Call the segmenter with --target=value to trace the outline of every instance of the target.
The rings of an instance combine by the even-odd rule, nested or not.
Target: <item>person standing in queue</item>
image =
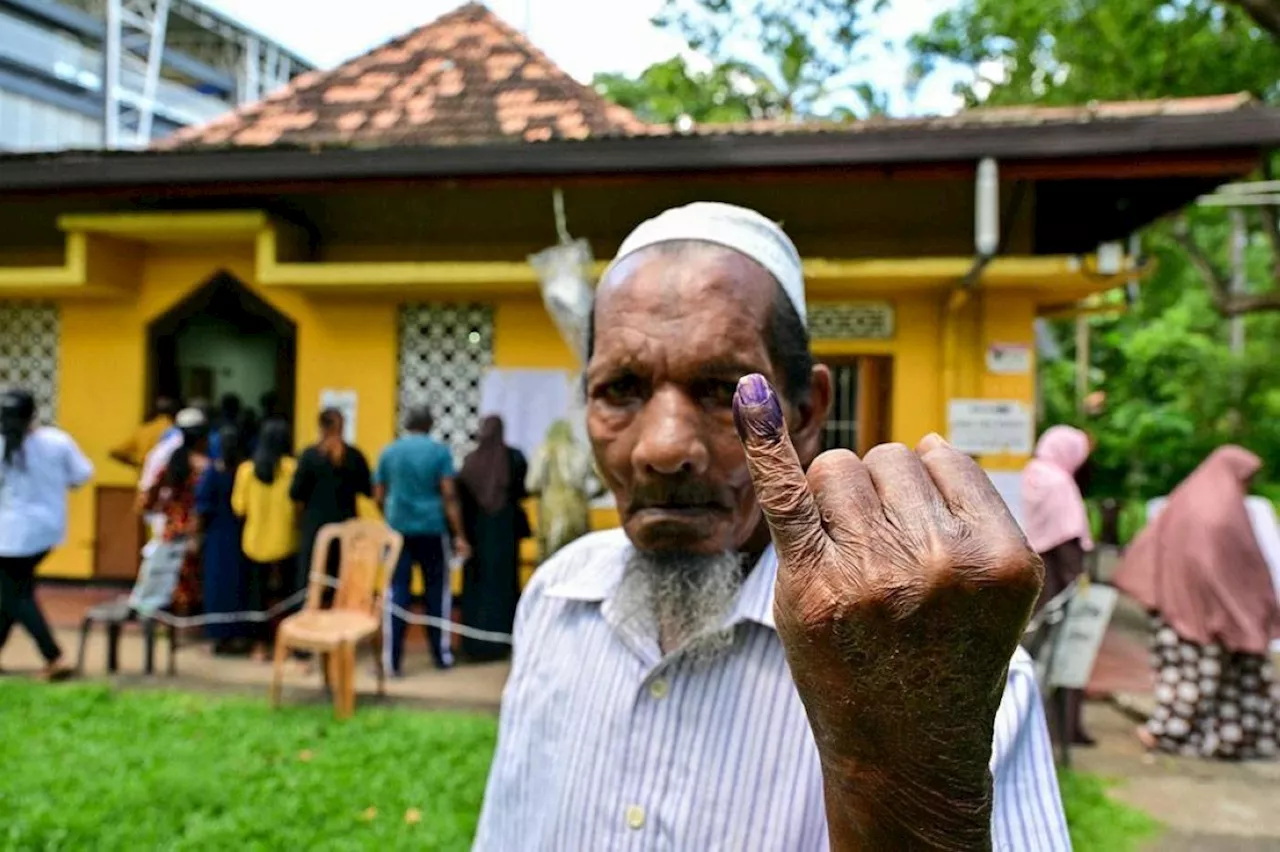
[[[166,396],[159,396],[155,401],[152,416],[139,426],[134,431],[127,439],[109,452],[110,459],[141,471],[148,454],[168,435],[176,433],[174,418],[179,406],[173,398]]]
[[[1037,613],[1050,601],[1076,582],[1086,571],[1086,554],[1094,549],[1088,513],[1080,485],[1089,475],[1088,460],[1091,450],[1091,440],[1087,433],[1077,428],[1060,424],[1048,428],[1037,442],[1033,457],[1022,472],[1021,494],[1027,541],[1045,563],[1044,585],[1036,605]],[[1084,691],[1079,689],[1066,690],[1064,716],[1059,734],[1070,745],[1092,746],[1096,743],[1083,727]]]
[[[181,431],[182,442],[169,456],[153,485],[144,495],[142,510],[158,519],[158,535],[144,561],[130,598],[130,605],[136,612],[149,616],[166,607],[176,614],[185,616],[197,613],[203,605],[203,590],[201,580],[201,558],[203,539],[196,498],[198,484],[210,465],[208,453],[208,418],[202,410],[190,408],[179,412],[176,422]]]
[[[387,602],[390,641],[385,649],[386,667],[394,675],[401,674],[406,621],[394,613],[393,607],[407,608],[411,601],[412,567],[417,562],[423,573],[428,617],[449,620],[453,608],[445,536],[452,532],[451,550],[461,558],[467,559],[472,552],[463,528],[456,487],[454,465],[450,448],[429,435],[434,422],[429,409],[417,406],[410,411],[406,424],[407,434],[393,442],[383,452],[377,464],[375,498],[389,525],[404,536],[404,546],[391,580]],[[436,626],[427,626],[428,641],[436,667],[444,670],[454,665],[449,635]]]
[[[21,624],[34,639],[46,664],[41,674],[45,680],[63,680],[71,671],[62,661],[62,653],[35,598],[34,591],[36,569],[52,549],[64,540],[67,522],[66,493],[85,484],[93,475],[93,467],[69,434],[51,426],[37,426],[35,398],[26,390],[14,389],[0,396],[0,650],[4,647],[14,624]]]
[[[344,418],[340,410],[329,408],[319,414],[319,441],[301,453],[290,487],[290,497],[299,507],[300,516],[298,561],[294,589],[305,588],[308,584],[316,535],[323,525],[347,521],[357,516],[357,498],[372,495],[370,467],[362,451],[344,441]],[[326,556],[326,572],[331,577],[337,577],[340,555],[336,541]],[[324,599],[326,603],[332,598],[332,590],[327,590]]]
[[[232,492],[237,470],[244,458],[243,437],[234,425],[225,423],[216,431],[221,455],[212,461],[201,476],[196,488],[196,506],[203,536],[203,565],[202,584],[204,611],[208,614],[225,614],[245,611],[248,595],[243,554],[241,550],[241,521],[232,508]],[[227,623],[214,622],[206,626],[206,635],[214,641],[214,654],[221,655],[247,651],[252,641],[253,624],[247,622]]]
[[[461,611],[463,623],[470,627],[494,633],[511,633],[520,593],[520,541],[533,533],[521,503],[526,497],[525,482],[527,463],[521,451],[505,444],[503,420],[491,414],[482,420],[476,449],[466,457],[458,477],[459,495],[465,527],[473,552],[465,564]],[[464,637],[461,644],[464,657],[476,661],[500,660],[509,656],[510,644],[488,641],[474,637]]]
[[[231,499],[232,508],[244,521],[242,547],[245,556],[249,607],[252,611],[266,611],[299,589],[295,587],[298,544],[298,534],[294,508],[289,492],[297,466],[291,452],[291,437],[288,426],[283,420],[273,419],[265,423],[251,460],[242,463],[236,473]],[[255,659],[268,660],[268,650],[274,640],[276,623],[267,623],[255,628]]]

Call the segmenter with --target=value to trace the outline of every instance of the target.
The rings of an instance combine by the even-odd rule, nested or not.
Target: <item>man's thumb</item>
[[[758,374],[750,374],[739,380],[733,403],[734,422],[744,449],[757,500],[767,521],[780,556],[785,557],[814,544],[816,537],[823,534],[820,516],[812,493],[788,433],[779,398],[766,379]]]

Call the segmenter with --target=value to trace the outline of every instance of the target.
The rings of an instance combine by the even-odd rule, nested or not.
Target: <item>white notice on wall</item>
[[[964,453],[975,455],[986,455],[1003,453],[1028,455],[1032,452],[1033,416],[1030,407],[1013,400],[975,400],[953,399],[948,402],[948,441]]]
[[[320,394],[320,410],[336,409],[344,415],[344,441],[354,446],[356,438],[357,394],[354,390],[340,389],[323,389]]]
[[[989,373],[1003,375],[1024,375],[1031,372],[1032,362],[1032,354],[1030,345],[1018,343],[992,343],[987,347],[986,358],[986,366]]]

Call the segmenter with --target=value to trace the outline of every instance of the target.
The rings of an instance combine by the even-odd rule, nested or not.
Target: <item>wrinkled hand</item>
[[[854,808],[848,819],[860,833],[887,808],[907,833],[893,840],[935,848],[978,849],[989,843],[991,786],[988,772],[994,720],[1001,699],[1008,665],[1041,587],[1043,568],[987,476],[974,461],[932,434],[914,451],[896,443],[874,448],[862,459],[845,449],[822,453],[804,474],[790,440],[776,395],[761,376],[747,376],[739,383],[734,410],[759,504],[770,527],[779,562],[775,593],[775,620],[823,761],[830,819],[833,806]],[[864,848],[872,832],[846,848]]]

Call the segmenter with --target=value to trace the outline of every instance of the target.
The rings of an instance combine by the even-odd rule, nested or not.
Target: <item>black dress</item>
[[[521,539],[531,535],[530,527],[521,502],[527,495],[524,485],[528,462],[519,450],[508,448],[510,478],[506,499],[496,512],[486,512],[461,481],[458,488],[467,538],[474,551],[465,565],[462,602],[462,623],[470,627],[498,633],[511,633],[520,592],[519,579],[519,545]],[[505,658],[510,652],[510,646],[465,636],[462,640],[462,652],[469,659],[485,661]]]
[[[347,444],[341,464],[335,465],[315,446],[309,447],[301,454],[290,490],[291,500],[302,505],[300,524],[300,544],[297,567],[296,589],[304,588],[308,582],[316,534],[325,524],[342,522],[356,517],[357,496],[370,496],[372,490],[370,470],[366,458],[358,449]],[[335,546],[328,555],[327,571],[332,577],[337,575],[338,552]]]

